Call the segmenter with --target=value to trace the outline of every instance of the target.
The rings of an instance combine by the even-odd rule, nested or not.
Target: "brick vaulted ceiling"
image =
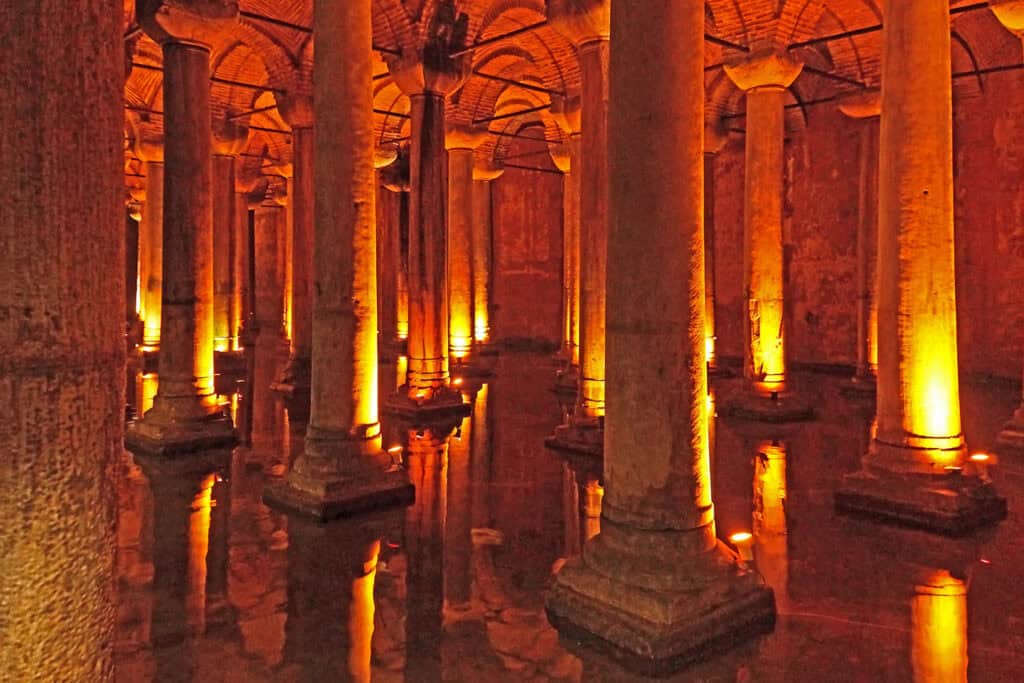
[[[791,89],[791,107],[790,125],[801,125],[808,107],[839,94],[879,86],[881,32],[860,30],[880,25],[882,0],[706,0],[706,96],[708,117],[741,118],[743,110],[742,94],[726,77],[720,63],[749,47],[769,44],[788,49],[807,66]],[[500,133],[543,137],[556,144],[563,135],[546,107],[557,94],[577,91],[580,78],[576,52],[570,42],[546,24],[546,0],[456,0],[456,9],[469,15],[468,45],[485,43],[471,52],[473,75],[451,99],[448,118],[461,124],[505,114],[486,124],[494,134],[476,153],[485,159],[502,160],[513,138]],[[310,94],[314,43],[312,31],[313,0],[238,0],[240,15],[235,27],[213,47],[211,66],[212,107],[215,117],[230,117],[249,124],[250,132],[244,155],[244,174],[251,183],[263,176],[270,179],[269,192],[282,191],[273,167],[291,162],[291,130],[275,109],[276,99],[284,93]],[[373,0],[376,136],[379,147],[393,145],[409,134],[408,100],[390,80],[385,54],[414,48],[422,42],[427,27],[442,0]],[[125,84],[126,127],[126,185],[138,186],[146,171],[134,151],[136,140],[159,139],[162,134],[162,81],[160,48],[136,26],[133,0],[125,0],[125,49],[132,65]],[[982,1],[952,0],[953,22],[952,56],[956,97],[968,97],[984,90],[986,78],[976,70],[1021,62],[1021,43],[1001,26]],[[503,39],[492,39],[539,24],[537,28]],[[645,1],[621,0],[644,12]]]

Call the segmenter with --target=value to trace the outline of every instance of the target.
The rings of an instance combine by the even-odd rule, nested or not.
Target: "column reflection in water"
[[[756,566],[768,585],[775,591],[777,609],[781,612],[787,608],[789,600],[788,591],[788,544],[786,510],[787,484],[786,479],[787,445],[780,440],[765,440],[758,445],[754,460],[753,506],[752,525]]]
[[[935,570],[914,588],[915,594],[912,600],[912,666],[915,683],[966,683],[968,662],[967,643],[967,584],[946,570]]]
[[[471,589],[471,526],[472,490],[471,483],[473,418],[465,417],[449,440],[447,473],[446,522],[444,544],[444,576],[446,617],[449,610],[465,611],[470,607]]]
[[[442,612],[444,589],[444,537],[446,521],[448,438],[453,429],[450,425],[409,429],[406,455],[409,477],[416,489],[416,501],[406,510],[405,527],[405,541],[407,566],[406,589],[406,681],[441,681]]]
[[[153,679],[153,662],[151,648],[151,634],[154,600],[152,586],[154,577],[153,554],[153,503],[148,481],[130,453],[125,452],[118,496],[118,518],[116,572],[117,619],[115,629],[114,653],[117,673],[125,680],[142,681]]]

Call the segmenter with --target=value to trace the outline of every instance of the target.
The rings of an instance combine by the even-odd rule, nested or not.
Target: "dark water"
[[[260,499],[265,481],[283,475],[302,446],[305,419],[267,390],[282,356],[277,346],[257,349],[248,375],[238,382],[223,381],[224,398],[247,442],[231,452],[199,454],[171,461],[125,456],[119,503],[117,662],[119,681],[615,681],[635,679],[598,654],[565,649],[543,615],[543,589],[553,570],[599,528],[600,467],[590,460],[567,460],[542,446],[564,409],[551,388],[555,365],[547,356],[505,353],[487,384],[467,380],[462,385],[475,413],[460,424],[415,430],[384,422],[385,447],[400,447],[418,496],[411,508],[319,526],[268,509]],[[751,531],[757,568],[776,591],[780,615],[774,633],[682,672],[673,681],[957,681],[1024,681],[1024,546],[1018,503],[1024,499],[1024,459],[1003,458],[992,474],[1011,507],[1010,518],[993,531],[959,541],[834,517],[830,496],[841,474],[853,470],[868,442],[871,406],[842,399],[832,378],[813,376],[801,378],[818,399],[820,420],[781,429],[715,420],[712,467],[719,536]],[[973,450],[985,450],[1018,401],[1014,389],[964,385],[964,424]],[[157,378],[134,376],[129,386],[140,408],[151,395]],[[394,386],[394,366],[382,368],[381,395]]]

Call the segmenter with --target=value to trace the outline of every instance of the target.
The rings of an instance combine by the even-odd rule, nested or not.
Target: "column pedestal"
[[[1014,416],[1004,424],[997,438],[997,446],[1003,449],[1017,451],[1024,453],[1024,404],[1014,412]]]

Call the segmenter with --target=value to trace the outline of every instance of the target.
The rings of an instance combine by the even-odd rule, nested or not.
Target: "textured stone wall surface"
[[[98,0],[44,0],[36,3],[0,3],[4,40],[0,41],[0,186],[0,206],[0,681],[111,681],[114,608],[112,601],[117,470],[122,447],[124,403],[124,196],[122,170],[123,27],[120,6]]]
[[[499,340],[530,340],[557,345],[561,339],[562,241],[562,177],[557,174],[508,168],[502,176],[493,182],[492,194],[494,263],[492,304],[495,308],[492,323],[492,338]],[[524,165],[555,170],[549,156],[545,153],[514,160]],[[513,146],[511,154],[546,149],[534,143]]]
[[[989,75],[979,96],[959,98],[954,105],[954,148],[958,333],[961,371],[1017,379],[1021,373],[1024,318],[1024,197],[1021,182],[1024,166],[1024,73],[1018,71]],[[791,362],[853,364],[856,360],[856,237],[858,202],[859,122],[845,117],[829,104],[810,108],[807,128],[788,133],[786,160],[785,242],[789,328],[788,354]],[[736,134],[715,161],[715,259],[718,351],[722,356],[738,358],[742,353],[743,273],[743,138]]]

